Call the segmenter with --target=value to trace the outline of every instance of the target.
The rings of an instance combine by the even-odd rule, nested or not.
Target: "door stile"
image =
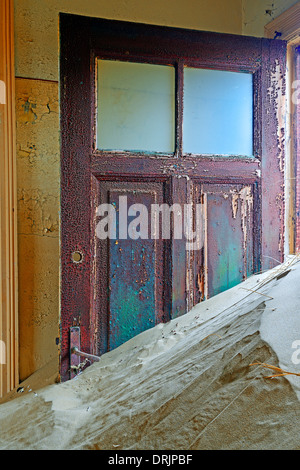
[[[90,351],[90,299],[91,285],[90,281],[91,269],[91,228],[90,224],[91,218],[90,188],[91,184],[90,163],[90,155],[92,147],[92,133],[91,110],[92,103],[90,87],[90,53],[87,28],[83,25],[81,31],[82,35],[74,36],[72,21],[67,27],[61,30],[61,68],[60,72],[61,90],[61,131],[62,135],[61,152],[61,211],[62,215],[61,234],[61,314],[62,318],[61,329],[61,374],[64,379],[68,378],[70,373],[69,352],[70,345],[69,334],[71,326],[81,326],[81,347],[86,351]],[[80,259],[74,262],[74,253]]]
[[[182,235],[181,239],[174,239],[175,234],[174,230],[175,221],[173,213],[173,221],[171,233],[172,255],[172,307],[171,318],[175,318],[187,312],[187,271],[188,263],[187,252],[185,248],[186,242],[183,232],[184,231],[183,222],[184,215],[183,210],[184,206],[187,202],[187,177],[179,175],[176,175],[171,178],[172,196],[172,203],[175,207],[176,203],[180,206],[182,218]]]
[[[182,150],[183,128],[183,85],[184,87],[183,78],[184,64],[183,60],[178,60],[175,66],[176,74],[176,91],[175,89],[176,97],[175,113],[176,125],[176,137],[175,152],[175,156],[180,157],[182,156]]]
[[[262,186],[261,179],[260,179],[253,183],[253,232],[253,273],[260,273],[262,270],[262,255],[261,257],[262,249],[262,199],[261,195],[262,191]]]
[[[286,42],[263,39],[262,44],[262,144],[261,192],[262,208],[262,224],[262,269],[267,270],[284,261],[284,167],[285,123],[284,119],[285,107],[285,98]]]

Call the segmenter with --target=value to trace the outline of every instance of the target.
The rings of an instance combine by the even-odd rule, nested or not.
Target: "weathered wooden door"
[[[281,261],[283,254],[283,193],[284,139],[281,109],[284,92],[285,42],[80,17],[61,14],[61,127],[62,131],[61,204],[62,227],[61,318],[62,337],[61,354],[61,371],[63,380],[69,377],[69,330],[72,325],[81,325],[81,349],[93,354],[101,354],[118,346],[143,330],[187,312],[193,305],[238,283],[251,274]],[[163,208],[171,215],[169,236],[164,233]],[[105,216],[108,235],[103,237]]]

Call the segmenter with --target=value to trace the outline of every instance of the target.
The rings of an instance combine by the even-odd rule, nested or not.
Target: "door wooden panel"
[[[205,185],[203,189],[205,196],[207,206],[206,210],[207,216],[207,239],[209,242],[207,245],[207,295],[210,297],[232,287],[247,278],[253,271],[253,191],[251,185]]]
[[[157,182],[144,178],[144,182],[127,179],[105,181],[100,178],[96,181],[95,188],[96,193],[94,213],[101,204],[109,203],[115,208],[116,220],[116,236],[112,239],[95,239],[94,271],[96,278],[97,291],[94,298],[95,322],[94,330],[100,332],[95,337],[94,352],[101,353],[113,349],[137,334],[169,318],[168,296],[163,295],[166,291],[166,281],[170,276],[169,256],[170,240],[151,239],[151,207],[154,203],[160,205],[166,202],[168,182],[164,181]],[[132,239],[129,232],[130,226],[140,215],[139,211],[130,216],[122,223],[122,218],[134,204],[142,204],[147,212],[147,217],[143,217],[135,230],[142,231],[143,238],[147,229],[147,238]],[[98,217],[94,220],[97,224],[104,217]],[[143,231],[143,221],[147,221],[147,227]],[[119,225],[122,224],[123,234]],[[123,232],[125,227],[127,234]]]
[[[104,353],[158,322],[169,320],[185,313],[195,304],[234,285],[253,273],[282,261],[284,207],[283,188],[284,136],[281,115],[281,105],[284,99],[285,42],[113,21],[62,14],[60,18],[61,36],[61,126],[62,130],[61,193],[62,220],[61,239],[62,252],[61,319],[62,340],[61,351],[61,372],[63,380],[69,378],[69,330],[72,325],[81,325],[81,349],[96,354]],[[173,153],[98,150],[96,143],[97,113],[97,61],[102,59],[173,66],[175,71],[175,149]],[[183,154],[184,66],[252,74],[253,92],[253,156]],[[154,202],[192,206],[193,227],[199,235],[199,249],[187,249],[186,238],[165,240],[139,239],[99,240],[96,234],[98,220],[96,210],[101,203],[112,203],[117,211],[120,195],[127,195],[129,204],[142,203],[148,210]],[[80,254],[80,262],[74,262],[72,255],[77,250]],[[197,203],[201,220],[197,226]]]

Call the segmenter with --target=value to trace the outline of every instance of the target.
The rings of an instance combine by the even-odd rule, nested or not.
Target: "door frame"
[[[287,9],[277,17],[265,25],[265,37],[270,38],[279,38],[287,42],[287,58],[286,79],[287,95],[286,118],[286,147],[285,170],[285,199],[286,203],[285,220],[285,255],[300,253],[300,185],[299,178],[300,174],[299,127],[299,104],[293,102],[293,95],[297,90],[297,96],[299,91],[294,88],[294,81],[300,80],[299,71],[300,21],[300,2]]]
[[[1,0],[0,5],[0,79],[2,83],[0,101],[0,152],[2,165],[0,186],[1,194],[0,201],[1,205],[0,216],[1,223],[0,238],[0,254],[1,276],[0,299],[0,355],[0,398],[17,386],[19,379],[18,317],[17,266],[17,200],[16,193],[17,189],[16,174],[15,87],[14,46],[14,9],[13,0]]]
[[[91,340],[93,325],[90,318],[93,299],[93,280],[91,276],[93,261],[91,215],[91,196],[85,192],[77,192],[80,186],[89,188],[91,184],[90,173],[102,177],[111,173],[107,171],[107,158],[111,163],[111,169],[121,176],[134,177],[137,167],[147,175],[151,169],[151,174],[172,176],[182,151],[182,109],[183,65],[192,65],[223,70],[252,72],[254,77],[254,119],[255,123],[254,140],[254,158],[214,158],[185,155],[183,168],[177,168],[178,175],[187,176],[185,190],[188,186],[190,176],[204,183],[211,182],[220,183],[224,182],[250,184],[254,189],[255,217],[254,239],[255,247],[254,272],[265,270],[283,261],[284,198],[283,191],[284,136],[281,124],[282,101],[278,101],[278,89],[283,100],[285,93],[284,77],[286,42],[266,39],[207,32],[61,14],[60,19],[61,51],[60,77],[61,89],[61,317],[62,342],[61,347],[61,373],[63,380],[68,378],[69,339],[68,330],[75,323],[82,326],[82,342],[84,350],[95,354]],[[131,165],[125,164],[121,154],[114,152],[101,159],[100,152],[95,149],[95,113],[91,112],[95,104],[95,60],[96,56],[134,60],[175,65],[177,72],[176,88],[177,92],[176,115],[177,136],[175,153],[166,157],[163,164],[157,158],[145,159],[142,154],[130,156]],[[178,300],[186,305],[185,311],[190,307],[188,287],[186,283]],[[74,251],[81,253],[82,263],[73,263],[71,257]],[[176,307],[171,305],[171,318],[174,318]],[[174,281],[172,294],[176,296],[177,285]],[[177,268],[179,278],[183,269]],[[172,274],[177,269],[174,262]],[[81,207],[90,208],[83,211]]]

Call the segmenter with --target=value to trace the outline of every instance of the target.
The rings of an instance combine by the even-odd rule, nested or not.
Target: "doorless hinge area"
[[[80,346],[81,341],[80,338],[80,326],[75,326],[70,328],[70,379],[74,378],[82,369],[88,361],[99,362],[101,357],[94,355],[81,351]],[[87,361],[81,362],[80,357],[84,357]]]

